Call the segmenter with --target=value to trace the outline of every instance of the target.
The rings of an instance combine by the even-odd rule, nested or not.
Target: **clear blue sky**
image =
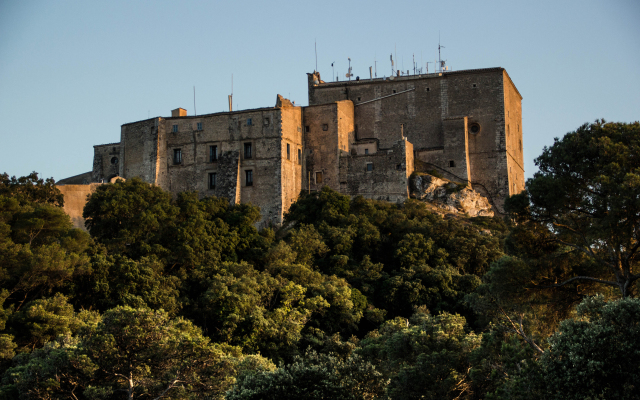
[[[504,66],[524,97],[522,105],[526,176],[536,171],[532,160],[557,137],[595,119],[630,122],[640,119],[640,0],[578,1],[285,1],[14,1],[0,0],[0,171],[19,176],[34,171],[59,179],[92,170],[93,145],[120,141],[120,125],[152,116],[170,116],[170,110],[181,106],[193,114],[193,85],[196,89],[198,114],[225,111],[233,73],[235,107],[240,109],[273,106],[279,93],[301,105],[307,105],[306,73],[315,67],[314,43],[317,39],[318,67],[324,79],[331,79],[331,63],[335,61],[336,73],[344,76],[350,56],[355,75],[365,77],[376,56],[379,75],[390,75],[389,55],[397,48],[397,58],[404,70],[412,69],[412,55],[424,62],[435,59],[440,32],[444,58],[454,70]]]

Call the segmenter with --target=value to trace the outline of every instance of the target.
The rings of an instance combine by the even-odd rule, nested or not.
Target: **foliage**
[[[16,396],[23,398],[65,398],[69,397],[93,399],[146,397],[193,398],[204,395],[213,398],[222,398],[223,393],[233,384],[235,375],[241,372],[247,377],[253,370],[269,370],[274,368],[272,364],[255,356],[245,359],[238,349],[210,344],[197,327],[183,319],[170,319],[166,312],[124,307],[118,307],[105,313],[100,324],[86,327],[78,339],[62,336],[42,349],[22,356],[17,360],[17,364],[4,374],[2,392],[5,397]]]
[[[273,371],[253,374],[241,379],[227,395],[228,400],[270,399],[274,400],[335,399],[372,399],[377,398],[383,393],[384,385],[381,374],[370,364],[355,354],[345,359],[332,355],[325,355],[312,352],[307,352],[304,357],[298,357],[290,364]]]
[[[609,285],[618,289],[623,297],[634,294],[634,283],[640,276],[635,270],[638,262],[640,213],[640,123],[606,123],[602,120],[591,124],[585,124],[575,131],[567,134],[561,139],[555,139],[553,146],[544,148],[543,153],[535,161],[539,169],[527,183],[525,192],[507,199],[504,207],[521,221],[532,221],[543,225],[550,230],[552,241],[562,246],[560,251],[573,251],[582,253],[593,265],[585,269],[595,269],[593,274],[581,275],[583,268],[573,271],[569,279],[558,280],[556,276],[549,276],[545,283],[550,286],[559,286],[582,283],[595,283]]]
[[[563,321],[558,331],[549,338],[549,350],[542,356],[541,365],[544,372],[544,380],[550,399],[596,399],[600,398],[633,399],[640,397],[640,366],[637,361],[640,356],[640,299],[622,299],[605,303],[603,296],[586,298],[577,308],[577,318]]]
[[[435,316],[430,315],[424,310],[420,310],[409,320],[398,318],[385,322],[379,330],[370,332],[355,351],[374,364],[390,382],[386,392],[391,399],[416,399],[421,398],[444,399],[453,399],[472,398],[471,381],[468,374],[470,367],[468,356],[480,344],[480,338],[466,329],[466,321],[462,316],[445,313]]]

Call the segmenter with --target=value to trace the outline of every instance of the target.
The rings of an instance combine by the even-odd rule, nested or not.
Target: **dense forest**
[[[227,200],[190,193],[173,195],[136,179],[99,186],[84,208],[87,232],[74,228],[61,207],[65,201],[51,179],[41,179],[36,173],[18,178],[0,174],[0,399],[9,399],[481,399],[640,399],[640,313],[638,260],[640,217],[640,124],[595,122],[557,139],[535,161],[539,170],[527,182],[525,192],[507,198],[504,217],[441,216],[430,211],[424,203],[410,199],[401,205],[346,196],[328,189],[300,196],[287,213],[283,225],[256,230],[260,210],[248,204],[229,205]]]

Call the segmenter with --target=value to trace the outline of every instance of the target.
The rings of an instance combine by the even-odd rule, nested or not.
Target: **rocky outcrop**
[[[493,217],[494,215],[490,202],[484,197],[467,185],[454,182],[426,174],[412,174],[410,185],[410,196],[419,200],[431,203],[436,207],[444,212],[451,213],[460,213],[468,215],[471,217],[482,216]]]

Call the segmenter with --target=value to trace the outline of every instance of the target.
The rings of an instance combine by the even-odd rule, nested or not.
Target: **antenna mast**
[[[443,68],[443,63],[441,59],[441,48],[445,48],[445,47],[440,45],[440,34],[439,32],[439,37],[438,54],[438,63],[440,67],[440,71],[442,72]],[[436,71],[437,73],[437,68]]]

